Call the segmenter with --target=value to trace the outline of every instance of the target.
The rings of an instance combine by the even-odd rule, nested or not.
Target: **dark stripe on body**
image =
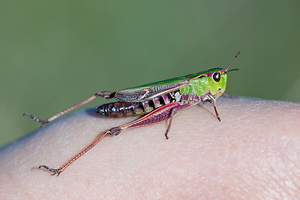
[[[171,102],[175,102],[174,93],[180,91],[173,91],[175,92],[165,94],[154,98],[154,99],[142,102],[116,102],[105,104],[102,105],[97,108],[96,112],[103,116],[114,118],[122,117],[126,117],[136,115],[144,115],[151,112],[156,109],[165,105]]]

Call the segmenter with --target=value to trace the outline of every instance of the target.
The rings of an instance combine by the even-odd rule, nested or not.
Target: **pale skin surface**
[[[130,121],[135,118],[111,119],[96,116],[90,111],[79,111],[55,121],[39,129],[25,138],[0,150],[0,199],[156,199],[300,199],[300,104],[295,103],[242,98],[223,98],[217,100],[218,109],[222,122],[218,122],[214,115],[212,105],[208,103],[183,110],[174,117],[168,140],[163,136],[167,126],[164,122],[145,127],[127,130],[114,137],[107,137],[94,148],[67,168],[59,177],[53,176],[47,171],[36,169],[41,163],[53,167],[59,167],[91,142],[102,131]],[[30,123],[35,123],[29,119],[23,118]]]

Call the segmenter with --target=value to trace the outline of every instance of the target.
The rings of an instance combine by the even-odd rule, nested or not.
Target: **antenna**
[[[226,69],[225,72],[227,72],[229,68],[236,58],[237,58],[240,53],[239,51],[237,54],[232,60]],[[232,71],[232,70],[231,69],[231,71]]]

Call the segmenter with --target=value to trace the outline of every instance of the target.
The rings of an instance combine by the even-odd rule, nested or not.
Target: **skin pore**
[[[214,115],[213,107],[209,102],[182,110],[175,115],[169,133],[169,140],[165,140],[166,123],[162,122],[152,125],[124,131],[118,136],[105,138],[89,152],[69,166],[59,177],[51,176],[49,172],[36,168],[42,164],[56,168],[62,165],[90,143],[102,132],[113,127],[132,121],[135,117],[116,119],[111,119],[97,116],[94,110],[82,110],[56,120],[48,124],[29,135],[5,147],[0,150],[0,167],[2,171],[0,178],[0,199],[300,199],[300,104],[280,101],[271,101],[239,97],[235,98],[221,98],[217,100],[218,111],[222,122],[218,121]]]

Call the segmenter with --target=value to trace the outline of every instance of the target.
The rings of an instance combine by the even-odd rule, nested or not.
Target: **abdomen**
[[[139,102],[127,103],[129,102],[116,102],[112,103],[104,104],[98,107],[96,111],[98,113],[101,115],[108,117],[124,117],[136,115],[143,115],[147,113],[152,111],[154,109],[148,108],[148,111],[145,107],[144,109],[143,103]]]
[[[151,112],[152,111],[169,103],[177,100],[169,94],[164,94],[166,95],[159,96],[151,100],[146,101],[142,102],[116,102],[105,104],[102,105],[97,108],[96,112],[103,116],[115,118],[116,117],[125,117],[137,115],[144,115]]]

